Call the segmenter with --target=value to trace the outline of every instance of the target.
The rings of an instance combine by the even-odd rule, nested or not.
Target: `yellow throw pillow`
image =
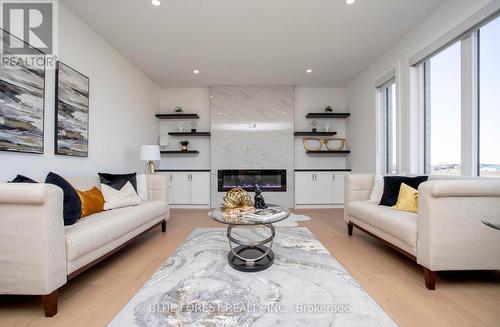
[[[82,191],[76,190],[81,200],[82,208],[81,214],[81,218],[89,216],[96,213],[102,212],[104,209],[104,198],[101,191],[96,187],[94,187],[90,190],[86,191]]]
[[[402,183],[400,189],[397,202],[392,208],[397,210],[410,212],[417,213],[418,211],[418,191],[404,183]]]

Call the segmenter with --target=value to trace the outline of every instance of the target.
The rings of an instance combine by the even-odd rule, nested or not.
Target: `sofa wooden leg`
[[[353,225],[350,223],[347,224],[348,235],[351,236],[352,236],[353,232]]]
[[[42,303],[45,313],[45,317],[52,317],[57,314],[58,306],[58,290],[56,290],[51,293],[46,295],[41,295]]]
[[[163,233],[166,232],[167,223],[165,220],[161,222],[161,230]]]
[[[431,290],[435,290],[436,275],[436,271],[432,271],[425,267],[423,267],[425,282],[427,289]]]

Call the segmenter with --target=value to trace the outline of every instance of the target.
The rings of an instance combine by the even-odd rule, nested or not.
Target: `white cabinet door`
[[[314,183],[313,178],[314,174],[311,172],[295,172],[295,200],[296,204],[314,204]]]
[[[210,189],[210,172],[191,172],[191,204],[196,205],[209,205]]]
[[[333,203],[336,204],[344,204],[344,177],[349,173],[345,172],[333,172],[334,176],[333,189]]]
[[[170,204],[190,204],[190,187],[189,174],[191,173],[185,172],[172,172],[170,176],[170,183],[171,187],[170,192]]]
[[[333,200],[333,188],[334,180],[333,182],[334,177],[333,172],[315,172],[314,203],[317,204],[331,204]]]

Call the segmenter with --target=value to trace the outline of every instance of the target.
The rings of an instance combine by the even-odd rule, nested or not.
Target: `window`
[[[479,132],[479,174],[482,176],[495,176],[500,177],[500,147],[497,143],[500,138],[500,64],[499,58],[500,48],[500,17],[479,29]]]
[[[383,141],[383,156],[382,154],[383,165],[385,172],[390,174],[397,173],[397,127],[396,104],[396,86],[395,81],[393,78],[392,80],[378,88],[381,99],[381,121],[384,123],[381,129],[383,133],[382,137]]]
[[[461,175],[461,51],[460,42],[457,42],[424,62],[424,101],[425,111],[424,124],[425,128],[424,139],[425,173],[436,174]]]

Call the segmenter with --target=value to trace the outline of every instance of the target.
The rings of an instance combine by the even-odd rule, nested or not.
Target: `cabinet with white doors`
[[[210,172],[206,171],[169,171],[162,174],[168,174],[170,183],[169,190],[170,205],[189,206],[208,206],[210,202]]]
[[[347,170],[322,170],[314,171],[295,171],[295,203],[297,206],[306,205],[320,205],[327,206],[344,205],[344,176],[350,172]]]

